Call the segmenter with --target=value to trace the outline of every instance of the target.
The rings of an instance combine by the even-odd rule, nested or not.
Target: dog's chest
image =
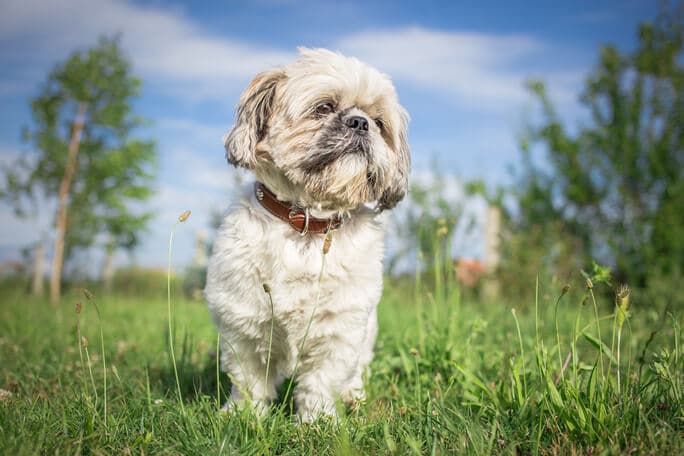
[[[257,339],[270,332],[271,321],[275,320],[276,336],[298,341],[315,313],[315,328],[323,330],[351,319],[359,324],[378,302],[382,286],[383,231],[381,225],[369,214],[362,214],[334,232],[329,252],[323,257],[324,235],[301,236],[288,225],[272,217],[260,208],[245,204],[237,207],[227,216],[219,231],[208,270],[206,294],[209,306],[217,323],[247,334]]]
[[[320,235],[303,238],[295,233],[272,233],[274,237],[268,236],[269,254],[263,256],[264,260],[260,268],[264,281],[269,284],[274,301],[274,311],[288,321],[298,320],[308,315],[314,307],[328,314],[344,312],[369,305],[368,303],[346,298],[382,280],[382,234],[374,230],[351,230],[355,227],[345,227],[350,229],[346,232],[342,231],[333,233],[329,251],[324,255],[323,250],[324,236]]]

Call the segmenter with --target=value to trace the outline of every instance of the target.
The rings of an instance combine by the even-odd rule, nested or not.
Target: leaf
[[[550,377],[546,377],[546,382],[547,390],[550,396],[552,402],[557,409],[561,410],[565,408],[564,402],[558,390]]]
[[[456,365],[455,368],[465,376],[465,382],[470,383],[475,386],[496,405],[498,406],[498,398],[490,388],[486,386],[485,382],[478,377],[478,376],[458,365]],[[467,383],[464,387],[468,387]]]
[[[618,364],[616,359],[611,352],[608,346],[604,343],[593,336],[583,331],[582,335],[588,342],[598,350],[603,352],[604,355],[613,363]]]

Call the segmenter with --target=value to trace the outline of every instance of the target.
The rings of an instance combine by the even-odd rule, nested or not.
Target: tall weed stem
[[[178,224],[186,221],[190,215],[190,211],[185,211],[174,224],[170,232],[168,252],[167,279],[167,302],[168,320],[169,342],[170,351],[175,378],[178,400],[180,404],[183,415],[185,415],[185,411],[180,384],[174,347],[172,318],[171,295],[171,264],[173,239],[175,230]]]

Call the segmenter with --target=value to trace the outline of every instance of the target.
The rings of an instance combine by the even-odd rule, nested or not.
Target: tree
[[[35,148],[35,153],[23,157],[12,167],[5,170],[6,185],[3,194],[13,205],[18,215],[25,215],[26,202],[32,200],[40,193],[48,200],[56,200],[54,245],[49,297],[54,304],[59,299],[63,263],[76,248],[93,246],[100,234],[108,233],[113,245],[131,248],[137,244],[138,234],[151,215],[143,211],[133,213],[127,209],[132,201],[143,202],[151,196],[150,186],[154,178],[153,169],[156,158],[155,143],[134,138],[132,133],[145,122],[133,114],[132,101],[139,94],[140,80],[131,75],[130,65],[121,52],[117,39],[103,39],[95,47],[83,52],[75,52],[52,70],[40,93],[31,103],[34,124],[24,132],[24,139]]]
[[[543,231],[548,243],[564,240],[566,245],[573,244],[575,251],[586,258],[591,256],[615,267],[618,279],[625,280],[637,287],[647,286],[651,275],[680,275],[684,268],[684,132],[684,107],[683,26],[681,14],[663,10],[654,22],[642,24],[638,29],[639,43],[634,53],[622,53],[612,45],[601,48],[599,63],[588,78],[580,101],[590,111],[590,122],[577,128],[577,133],[571,135],[561,122],[541,82],[533,82],[528,85],[542,105],[542,123],[531,127],[523,143],[524,165],[517,191],[519,206],[517,229],[523,232]],[[530,159],[530,147],[539,143],[547,154],[541,167]]]

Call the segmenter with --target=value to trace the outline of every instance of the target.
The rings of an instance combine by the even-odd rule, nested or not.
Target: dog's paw
[[[348,406],[353,406],[354,404],[363,403],[366,401],[366,394],[364,388],[355,388],[342,392],[341,397],[342,401]]]
[[[228,414],[232,414],[236,411],[237,407],[237,404],[233,401],[228,399],[220,409],[221,414],[222,413]]]
[[[326,404],[318,404],[307,406],[297,408],[297,414],[299,422],[303,424],[310,424],[319,421],[325,421],[338,422],[339,417],[336,409],[334,403],[330,403]]]
[[[230,415],[237,413],[244,410],[248,410],[258,417],[261,418],[267,415],[269,408],[269,404],[263,401],[245,401],[247,400],[235,401],[230,399],[221,407],[220,412]]]
[[[341,397],[344,404],[353,412],[357,412],[362,406],[366,400],[366,395],[365,391],[362,387],[360,388],[352,388],[342,392]]]
[[[327,423],[338,423],[340,418],[337,412],[329,413],[322,413],[319,411],[305,411],[297,414],[298,418],[297,423],[303,425],[307,425]]]

